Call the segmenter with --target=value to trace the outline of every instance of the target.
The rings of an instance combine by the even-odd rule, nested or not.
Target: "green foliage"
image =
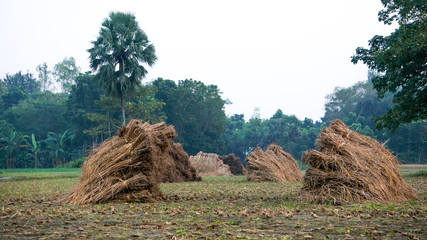
[[[27,145],[28,145],[30,150],[30,154],[29,154],[34,160],[34,168],[37,168],[38,158],[38,156],[41,150],[41,145],[39,141],[37,141],[33,133],[31,136],[31,141],[30,143],[27,139]]]
[[[83,74],[79,74],[75,81],[75,85],[73,85],[67,100],[67,111],[65,115],[69,121],[75,135],[75,141],[80,143],[80,148],[84,151],[90,148],[90,144],[95,144],[103,140],[102,136],[96,135],[88,135],[85,131],[95,127],[99,124],[88,117],[91,114],[101,114],[105,111],[98,105],[95,102],[99,100],[102,94],[99,85],[94,79],[94,75],[89,72]]]
[[[48,132],[48,136],[45,142],[52,162],[52,166],[54,167],[64,162],[65,158],[65,146],[66,142],[73,139],[74,135],[73,135],[71,130],[69,129],[68,129],[62,133],[60,133]]]
[[[0,137],[0,143],[1,149],[5,151],[6,155],[5,162],[0,164],[4,167],[9,168],[15,168],[16,166],[16,159],[17,155],[19,156],[17,152],[19,150],[27,147],[25,144],[26,139],[28,136],[14,130],[9,130],[9,134],[1,136]]]
[[[114,98],[101,95],[100,99],[95,101],[94,103],[101,108],[102,111],[91,113],[87,113],[86,117],[95,124],[92,128],[86,129],[82,132],[91,136],[100,136],[101,141],[107,138],[112,136],[120,127],[120,120],[114,116],[118,114],[117,110],[120,105],[120,101]]]
[[[228,129],[224,137],[226,141],[227,153],[234,153],[242,160],[257,147],[266,148],[269,144],[274,143],[280,145],[286,152],[290,153],[298,160],[304,151],[314,147],[314,143],[317,136],[320,131],[320,125],[315,125],[311,119],[306,119],[302,122],[293,115],[290,116],[286,115],[279,109],[270,119],[261,120],[256,113],[248,122],[244,122],[243,115],[236,115],[229,117],[227,123]]]
[[[19,131],[27,135],[31,135],[33,133],[38,140],[46,137],[47,132],[58,132],[65,131],[69,126],[64,114],[66,111],[66,95],[62,94],[55,94],[48,91],[37,93],[13,106],[4,112],[3,118],[13,125],[15,129],[19,129]]]
[[[38,73],[38,76],[41,87],[41,90],[44,91],[48,90],[49,88],[52,84],[52,80],[50,74],[51,76],[51,71],[48,70],[48,67],[46,62],[45,62],[42,64],[38,65],[36,69]]]
[[[67,169],[72,168],[81,168],[82,165],[86,159],[86,157],[81,157],[83,158],[79,158],[73,161],[71,161],[67,163],[61,164],[55,167],[58,168],[62,168],[60,169],[65,168]]]
[[[165,103],[164,111],[167,118],[167,123],[173,125],[178,134],[176,141],[182,143],[184,149],[191,155],[195,155],[199,151],[219,153],[224,152],[225,148],[224,141],[221,137],[226,132],[226,117],[223,109],[225,102],[220,95],[219,89],[214,85],[206,85],[200,81],[188,80],[181,80],[176,85],[174,81],[159,78],[152,83],[157,89],[156,98]]]
[[[325,124],[332,120],[337,118],[342,120],[349,128],[360,133],[376,139],[381,142],[385,142],[387,147],[393,151],[402,163],[416,162],[417,163],[425,163],[427,154],[427,144],[425,141],[427,133],[427,123],[424,121],[418,121],[413,123],[401,125],[394,133],[384,129],[380,131],[375,128],[374,118],[386,112],[388,108],[392,105],[393,94],[388,94],[382,99],[377,99],[371,80],[366,82],[360,82],[348,88],[336,88],[334,92],[327,96],[327,101],[325,105],[325,114],[322,119]],[[374,78],[372,72],[368,77],[371,79]]]
[[[128,119],[140,119],[147,122],[154,123],[165,121],[166,117],[163,111],[163,107],[165,106],[165,103],[158,100],[155,96],[156,92],[156,88],[152,85],[145,85],[138,88],[137,93],[127,104],[126,102],[125,108],[128,113]]]
[[[74,85],[76,77],[79,76],[80,70],[80,69],[76,64],[75,59],[72,57],[68,57],[70,58],[65,57],[62,62],[60,62],[55,65],[52,73],[55,77],[57,82],[61,84],[62,91],[65,92],[70,92],[73,85]],[[41,71],[43,72],[42,76],[41,81],[43,83],[47,82],[46,79],[48,77],[47,66],[43,65]],[[39,75],[40,77],[40,73],[39,71]]]
[[[2,98],[3,110],[7,109],[15,105],[20,101],[25,99],[34,94],[40,91],[40,85],[32,75],[31,73],[23,74],[19,72],[13,75],[6,74],[6,78],[3,79],[2,84],[5,88],[1,91],[7,90],[1,97]]]
[[[427,59],[427,10],[425,0],[400,1],[396,0],[382,0],[385,9],[379,12],[379,20],[386,24],[390,24],[396,21],[400,26],[392,33],[388,36],[374,36],[369,42],[370,49],[360,48],[356,48],[356,53],[352,58],[353,63],[360,61],[366,64],[371,69],[377,71],[382,74],[375,76],[372,80],[373,86],[378,92],[378,96],[381,98],[385,97],[388,92],[394,93],[393,100],[393,104],[386,113],[380,117],[375,119],[378,129],[388,128],[394,132],[401,124],[427,119],[427,87],[426,63]]]
[[[97,72],[95,78],[103,88],[108,96],[116,97],[121,100],[122,120],[123,125],[125,125],[125,110],[124,97],[134,94],[140,84],[140,80],[146,76],[147,70],[139,62],[145,63],[149,66],[153,65],[157,59],[154,47],[148,40],[147,36],[139,27],[134,15],[126,13],[116,12],[111,12],[108,17],[102,24],[97,40],[92,42],[93,47],[87,51],[90,53],[90,65],[93,70]]]

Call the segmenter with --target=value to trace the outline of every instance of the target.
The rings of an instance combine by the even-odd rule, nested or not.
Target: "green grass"
[[[79,168],[36,168],[38,169],[30,168],[17,168],[13,169],[1,169],[0,172],[7,173],[23,173],[44,172],[79,172],[82,170]]]
[[[37,179],[52,178],[76,178],[80,176],[81,170],[80,168],[59,168],[61,169],[53,168],[45,168],[41,169],[2,169],[0,172],[0,181],[19,180]]]

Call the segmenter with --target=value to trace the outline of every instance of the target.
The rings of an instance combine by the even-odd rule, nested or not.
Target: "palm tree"
[[[87,51],[90,53],[90,67],[97,73],[95,77],[99,82],[109,96],[118,97],[121,101],[122,123],[126,125],[124,104],[125,102],[125,96],[133,94],[137,88],[141,83],[141,79],[146,76],[147,70],[139,63],[145,63],[149,66],[153,65],[157,59],[154,46],[148,40],[147,36],[140,28],[133,14],[117,12],[111,12],[108,18],[104,20],[98,37],[96,41],[92,41],[93,47]]]

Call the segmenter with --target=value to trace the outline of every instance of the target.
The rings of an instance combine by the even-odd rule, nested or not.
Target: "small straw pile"
[[[219,156],[219,157],[223,162],[225,164],[229,166],[230,168],[231,173],[234,175],[245,175],[246,173],[246,171],[239,157],[232,153],[225,156]]]
[[[268,181],[291,182],[297,182],[303,180],[303,176],[301,172],[295,159],[289,154],[283,151],[281,147],[274,144],[270,144],[265,152],[260,148],[258,147],[246,157],[245,161],[247,162],[247,176],[248,181]]]
[[[344,204],[360,203],[367,201],[382,203],[390,201],[406,201],[417,197],[415,191],[403,181],[399,171],[396,158],[391,153],[375,140],[355,132],[348,129],[344,123],[339,120],[335,120],[319,134],[316,145],[316,150],[310,150],[305,152],[303,156],[303,161],[308,163],[309,167],[304,178],[304,185],[300,192],[301,199],[309,200],[321,203]]]
[[[131,120],[128,125],[124,127],[119,131],[118,135],[104,141],[100,146],[93,150],[91,154],[82,166],[82,173],[78,184],[70,195],[65,200],[65,202],[77,204],[100,203],[115,200],[153,202],[162,199],[163,195],[159,188],[159,183],[163,177],[166,154],[168,154],[172,140],[176,135],[174,128],[163,123],[164,122],[152,125],[148,123],[142,123],[138,120]]]
[[[177,143],[172,143],[169,153],[166,158],[166,164],[164,176],[161,182],[177,182],[196,181],[200,181],[201,177],[197,173],[196,169],[192,166],[187,153],[183,149],[181,144]]]
[[[190,159],[191,164],[195,167],[197,171],[200,176],[232,176],[229,166],[224,164],[217,154],[211,153],[206,153],[200,152],[195,156],[191,156]]]

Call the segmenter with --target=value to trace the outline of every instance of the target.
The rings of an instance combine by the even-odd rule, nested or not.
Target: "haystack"
[[[247,176],[248,181],[268,181],[291,182],[297,182],[303,180],[303,176],[301,172],[295,159],[288,153],[284,152],[280,146],[274,144],[270,144],[265,152],[260,148],[258,147],[246,157],[245,161],[247,162]]]
[[[403,201],[417,198],[415,191],[408,185],[403,180],[398,169],[397,160],[386,148],[375,140],[371,138],[355,132],[348,129],[344,123],[339,120],[334,120],[330,125],[322,131],[318,137],[315,150],[306,151],[303,156],[303,161],[308,163],[309,167],[304,178],[304,185],[300,192],[300,196],[305,199],[323,203],[344,204],[359,203],[367,201],[381,203],[391,201]]]
[[[151,202],[161,199],[163,195],[159,188],[159,183],[163,178],[165,163],[165,158],[169,151],[172,140],[176,135],[174,128],[163,123],[164,122],[152,125],[148,123],[142,123],[138,120],[131,120],[128,125],[124,127],[119,131],[118,135],[106,140],[98,147],[94,149],[82,166],[82,171],[79,183],[65,201],[69,203],[81,204],[106,202],[112,200]]]
[[[192,166],[188,155],[183,149],[181,144],[177,143],[172,143],[169,153],[166,158],[166,162],[165,171],[163,177],[162,182],[175,182],[196,181],[200,181],[201,177],[197,173],[196,169]]]
[[[195,167],[200,176],[232,176],[229,165],[224,164],[217,154],[211,153],[206,153],[200,152],[195,156],[191,156],[190,159],[191,164]]]
[[[229,166],[230,168],[231,173],[234,175],[245,175],[246,173],[246,171],[239,157],[232,153],[225,156],[219,156],[219,157],[223,162],[225,164]]]

